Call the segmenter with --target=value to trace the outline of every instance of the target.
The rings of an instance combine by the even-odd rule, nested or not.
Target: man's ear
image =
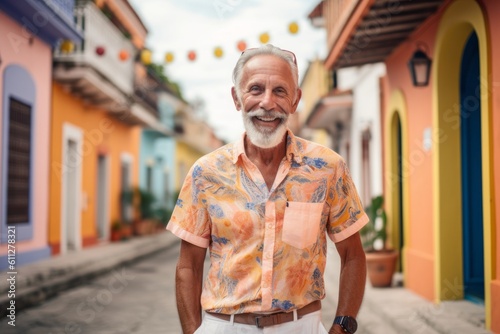
[[[292,107],[293,112],[291,114],[295,113],[295,111],[296,111],[301,98],[302,92],[300,88],[297,88],[296,100],[295,101],[293,105],[292,104],[293,109]]]
[[[237,95],[235,87],[233,86],[231,89],[231,93],[233,100],[234,103],[237,110],[240,111],[242,107],[240,103],[239,99]]]

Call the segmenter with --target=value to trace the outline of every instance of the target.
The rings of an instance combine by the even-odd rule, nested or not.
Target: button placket
[[[274,228],[269,228],[269,226],[274,225],[275,219],[275,203],[269,201],[266,203],[265,216],[265,224],[267,228],[264,229],[264,244],[263,251],[262,274],[262,309],[268,309],[272,307],[272,300],[273,296],[272,291],[273,265],[275,238],[275,232]]]

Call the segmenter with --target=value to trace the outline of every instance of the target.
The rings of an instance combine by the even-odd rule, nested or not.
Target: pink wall
[[[426,151],[423,146],[424,131],[428,128],[432,129],[433,122],[432,117],[432,80],[430,86],[415,88],[412,84],[407,63],[416,49],[416,41],[423,42],[427,45],[429,57],[433,58],[434,35],[437,29],[437,20],[432,20],[413,34],[408,40],[400,45],[386,60],[388,89],[385,93],[385,101],[390,101],[391,94],[397,90],[401,90],[406,100],[406,120],[408,145],[407,149],[408,155],[403,164],[403,177],[407,178],[409,190],[409,229],[408,233],[410,241],[405,244],[407,260],[406,267],[408,271],[406,286],[430,300],[434,299],[434,259],[433,230],[432,151]],[[433,140],[437,140],[433,133]]]
[[[0,66],[0,93],[3,94],[3,72],[7,66],[14,64],[24,67],[31,75],[35,83],[36,89],[36,104],[35,127],[34,131],[36,138],[35,158],[33,162],[36,167],[34,177],[34,200],[33,217],[34,221],[33,240],[20,241],[16,244],[18,251],[23,252],[41,248],[47,246],[48,220],[48,164],[50,148],[49,144],[50,120],[50,107],[52,58],[51,47],[35,36],[31,44],[30,43],[25,29],[0,11],[0,32],[1,58],[2,62]],[[0,255],[6,254],[6,245],[2,244],[0,248]],[[0,109],[0,128],[2,124],[4,111]],[[0,150],[2,145],[0,136]]]

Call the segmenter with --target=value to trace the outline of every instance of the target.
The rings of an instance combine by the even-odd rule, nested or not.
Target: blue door
[[[483,232],[482,174],[481,139],[481,100],[480,81],[479,48],[477,36],[473,31],[466,44],[462,59],[460,85],[461,107],[460,127],[461,135],[462,198],[463,234],[463,259],[464,293],[466,299],[480,302],[484,300],[484,265]]]

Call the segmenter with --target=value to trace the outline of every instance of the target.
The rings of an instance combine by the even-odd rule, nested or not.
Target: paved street
[[[67,291],[41,305],[22,311],[17,315],[15,328],[8,325],[6,320],[0,321],[0,332],[6,334],[12,333],[35,334],[81,334],[91,333],[95,334],[158,333],[181,333],[175,304],[174,289],[174,270],[177,257],[178,247],[173,247],[151,256],[133,265],[118,267],[109,273],[86,284]],[[338,257],[333,255],[329,257],[328,269],[326,274],[328,298],[323,301],[324,321],[326,328],[333,321],[334,309],[336,304],[338,272]],[[360,315],[360,333],[392,333],[377,317],[362,311]],[[330,254],[335,254],[334,246],[330,242],[329,249]]]
[[[97,334],[140,333],[180,333],[180,325],[177,318],[174,294],[174,270],[177,257],[177,247],[150,257],[134,265],[120,267],[88,284],[67,291],[39,306],[20,312],[16,320],[16,325],[15,329],[7,324],[5,320],[0,323],[0,333],[47,334],[62,334],[93,333]]]

